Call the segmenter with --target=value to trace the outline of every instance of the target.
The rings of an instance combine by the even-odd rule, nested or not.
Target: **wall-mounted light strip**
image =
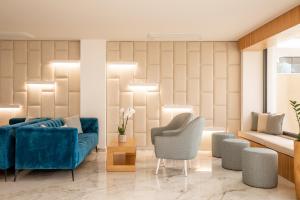
[[[142,92],[157,91],[158,87],[158,84],[154,83],[133,83],[128,85],[128,89],[131,91],[138,92]]]
[[[137,67],[138,64],[135,62],[110,62],[112,63],[108,63],[107,65],[110,70],[119,71],[134,71]]]
[[[190,105],[179,105],[174,104],[170,105],[164,105],[162,108],[163,111],[166,112],[191,112],[193,111],[193,107]]]
[[[21,109],[21,105],[13,104],[1,104],[0,107],[0,112],[13,112],[17,111]]]
[[[80,60],[54,60],[50,62],[51,65],[55,67],[80,67]]]
[[[28,89],[29,88],[33,88],[31,89],[36,88],[46,90],[53,90],[55,87],[55,82],[47,81],[29,81],[26,84]]]

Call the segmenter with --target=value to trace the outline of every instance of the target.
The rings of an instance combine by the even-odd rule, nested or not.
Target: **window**
[[[300,73],[300,57],[280,57],[279,60],[277,68],[277,73],[289,74],[294,73]]]

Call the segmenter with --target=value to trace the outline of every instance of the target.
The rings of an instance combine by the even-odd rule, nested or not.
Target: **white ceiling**
[[[33,39],[67,39],[98,38],[110,40],[145,40],[150,39],[149,35],[158,40],[200,40],[231,41],[238,40],[241,36],[299,4],[300,0],[0,0],[0,32],[3,35],[19,35],[24,33],[35,36]]]

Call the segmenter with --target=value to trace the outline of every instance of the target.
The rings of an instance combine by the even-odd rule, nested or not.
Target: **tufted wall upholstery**
[[[135,137],[139,146],[151,146],[150,129],[153,127],[164,125],[170,121],[172,114],[163,112],[161,106],[168,104],[188,104],[193,105],[194,115],[203,115],[206,119],[206,127],[221,127],[229,130],[236,131],[240,129],[240,52],[236,42],[151,42],[123,42],[113,41],[107,43],[107,62],[122,61],[133,61],[138,62],[138,69],[134,72],[124,72],[107,71],[107,136],[108,142],[117,136],[117,128],[119,116],[119,108],[124,107],[133,106],[136,111],[133,120],[130,120],[127,133]],[[145,93],[132,92],[128,90],[127,85],[132,82],[158,82],[160,86],[158,91]]]
[[[0,41],[0,104],[22,104],[22,109],[18,112],[13,113],[5,112],[0,112],[0,124],[7,124],[9,118],[16,116],[19,117],[23,116],[38,117],[63,117],[71,115],[79,114],[80,109],[80,68],[56,67],[52,66],[48,61],[55,60],[80,60],[80,41]],[[56,81],[56,88],[52,91],[42,91],[39,89],[26,89],[25,81],[37,81]]]

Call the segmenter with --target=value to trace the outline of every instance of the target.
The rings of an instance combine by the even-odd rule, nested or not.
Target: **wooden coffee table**
[[[136,158],[136,144],[134,139],[132,138],[128,138],[126,143],[119,143],[118,140],[112,142],[112,143],[108,144],[107,151],[106,170],[109,172],[135,172],[136,170],[135,164]]]

